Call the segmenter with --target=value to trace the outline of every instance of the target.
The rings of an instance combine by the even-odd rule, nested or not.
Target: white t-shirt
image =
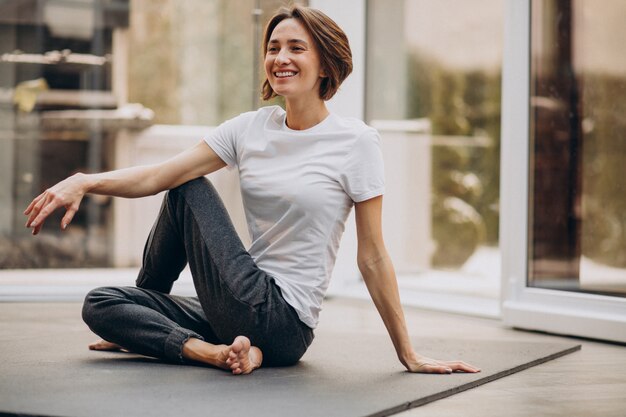
[[[341,118],[331,113],[325,120],[307,130],[293,130],[286,126],[286,112],[277,105],[242,114],[221,124],[204,140],[228,166],[238,168],[243,201],[248,227],[252,242],[248,251],[259,267],[274,277],[285,299],[297,312],[300,319],[311,328],[316,327],[322,302],[327,289],[346,220],[354,202],[359,202],[384,194],[383,160],[377,131],[356,118]]]

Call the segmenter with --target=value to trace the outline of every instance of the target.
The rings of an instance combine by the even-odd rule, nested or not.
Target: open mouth
[[[279,72],[275,72],[274,75],[277,78],[287,78],[295,76],[297,73],[293,71],[283,71]]]

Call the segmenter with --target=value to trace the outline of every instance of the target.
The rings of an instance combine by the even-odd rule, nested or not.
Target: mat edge
[[[571,347],[517,366],[513,368],[501,371],[489,376],[440,392],[412,401],[406,402],[400,405],[391,407],[363,417],[386,417],[431,403],[488,383],[544,363],[575,352],[581,350],[582,345],[578,344]]]

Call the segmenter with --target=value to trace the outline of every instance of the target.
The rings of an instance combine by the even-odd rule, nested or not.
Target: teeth
[[[277,72],[274,74],[278,77],[288,77],[293,76],[297,73],[291,71],[288,71],[284,72]]]

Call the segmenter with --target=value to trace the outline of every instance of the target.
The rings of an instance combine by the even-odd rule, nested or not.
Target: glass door
[[[355,71],[362,71],[349,77],[347,82],[356,82],[361,95],[355,96],[340,108],[336,106],[352,85],[346,84],[330,105],[341,114],[350,114],[356,103],[362,103],[362,109],[357,115],[379,131],[387,181],[384,199],[383,222],[386,245],[395,267],[403,303],[421,307],[489,317],[500,317],[500,255],[498,246],[500,111],[502,32],[503,7],[500,0],[474,0],[462,2],[451,0],[311,0],[313,7],[322,7],[348,31],[355,59]],[[352,218],[343,238],[331,289],[341,294],[369,297],[354,261],[356,252],[343,256],[351,246],[357,250]]]
[[[626,342],[626,182],[624,178],[626,158],[626,52],[620,43],[626,36],[626,30],[618,17],[626,14],[626,3],[608,0],[601,6],[580,0],[532,0],[528,2],[509,1],[504,79],[503,158],[502,182],[503,214],[501,226],[503,235],[504,319],[508,325],[574,335]]]

